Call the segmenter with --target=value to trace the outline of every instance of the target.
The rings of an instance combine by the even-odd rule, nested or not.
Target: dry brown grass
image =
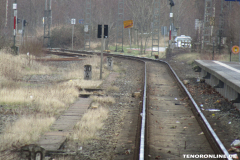
[[[91,65],[92,67],[92,80],[99,80],[100,78],[100,57],[95,55],[95,56],[90,57],[85,59],[83,62],[84,63],[75,63],[71,65],[70,66],[70,70],[64,74],[65,79],[83,79],[84,77],[84,65]],[[103,66],[103,73],[102,75],[103,79],[107,77],[109,73],[109,71],[105,68]]]
[[[44,28],[42,27],[37,27],[34,33],[36,34],[33,36],[39,37],[43,36],[44,30]],[[53,27],[50,28],[53,29]]]
[[[100,107],[101,106],[98,102],[95,102],[91,103],[90,109],[91,108],[92,109],[96,109]]]
[[[132,51],[133,50],[129,49],[128,48],[127,53],[132,53]]]
[[[115,86],[111,85],[113,86],[109,86],[106,90],[108,92],[119,92],[119,87]]]
[[[73,133],[69,136],[69,139],[75,141],[77,141],[83,143],[90,139],[98,138],[96,134],[99,129],[101,129],[104,123],[104,120],[107,119],[108,111],[106,108],[100,107],[99,108],[92,110],[88,110],[83,116],[80,122],[79,122],[75,125]]]
[[[75,64],[70,64],[69,68],[70,68],[66,73],[65,71],[63,75],[65,79],[83,79],[84,77],[84,65],[81,63],[73,63]]]
[[[30,37],[32,38],[25,39],[24,44],[25,45],[21,45],[19,49],[19,52],[23,54],[27,54],[29,51],[30,55],[38,56],[42,56],[43,54],[42,49],[43,43],[42,39],[40,39],[36,37]]]
[[[0,135],[0,150],[5,150],[3,149],[11,148],[13,144],[13,146],[20,146],[29,144],[37,140],[41,134],[42,134],[48,130],[50,125],[55,121],[55,118],[51,117],[50,118],[32,117],[23,117],[13,124],[8,124],[3,133],[3,134]]]
[[[96,50],[102,49],[101,48],[101,43],[97,42],[91,42],[91,48],[95,49]]]
[[[56,156],[51,160],[71,160],[76,159],[74,157],[67,155],[65,156]]]
[[[208,53],[201,53],[194,52],[190,53],[186,53],[177,55],[174,57],[174,60],[179,61],[186,61],[187,64],[191,64],[196,60],[212,60],[212,54]],[[228,61],[229,59],[229,55],[227,54],[215,54],[214,56],[214,60],[223,61]]]
[[[78,91],[75,87],[66,85],[52,85],[54,86],[35,88],[16,88],[14,89],[4,88],[0,90],[0,104],[2,104],[15,105],[13,106],[19,105],[19,107],[15,108],[15,112],[19,112],[23,113],[26,112],[25,109],[31,109],[32,112],[38,112],[49,115],[56,115],[67,108],[68,108],[69,104],[73,103],[78,96],[79,92]]]
[[[37,62],[29,63],[28,56],[24,55],[14,56],[9,53],[0,53],[0,59],[2,63],[0,65],[0,87],[2,88],[0,91],[0,104],[15,105],[13,106],[20,105],[12,111],[16,112],[20,111],[21,113],[27,108],[31,108],[31,111],[45,113],[51,115],[55,115],[68,107],[71,102],[72,104],[77,96],[78,98],[78,91],[76,87],[72,85],[64,84],[53,85],[37,87],[33,85],[32,86],[25,83],[21,83],[16,81],[16,80],[20,79],[24,76],[28,75],[41,74],[47,74],[52,75],[52,72],[50,68],[41,64]]]
[[[0,56],[0,104],[3,104],[5,110],[10,110],[14,115],[15,113],[20,117],[24,117],[19,119],[14,123],[5,128],[4,133],[0,135],[0,148],[2,149],[11,148],[11,145],[17,143],[21,145],[32,143],[37,140],[42,133],[48,130],[49,125],[53,123],[54,118],[40,118],[44,116],[42,115],[50,117],[61,114],[59,113],[67,109],[69,105],[75,101],[79,94],[78,88],[97,88],[103,82],[99,80],[99,70],[100,58],[96,56],[89,58],[83,63],[79,64],[75,63],[70,67],[71,72],[65,71],[53,70],[45,65],[45,66],[40,63],[33,61],[26,55],[13,56],[11,53],[6,54],[7,51],[1,51]],[[100,107],[86,115],[83,119],[85,125],[81,125],[84,129],[77,128],[80,130],[86,132],[86,136],[82,138],[87,140],[89,135],[94,136],[93,133],[102,126],[101,120],[107,117],[108,110]],[[26,82],[17,82],[25,76],[35,75],[38,74],[45,74],[50,76],[55,73],[64,79],[62,80],[73,79],[66,82],[46,85],[42,84],[30,84]],[[83,66],[86,64],[90,64],[93,68],[93,80],[83,80]],[[104,78],[108,75],[109,71],[102,70],[104,71],[103,78]],[[112,99],[107,101],[111,103],[113,103]],[[88,131],[85,129],[87,128],[92,129]],[[93,119],[93,122],[87,119]],[[90,123],[86,124],[87,120]],[[39,117],[32,117],[36,115]],[[107,100],[102,100],[103,102]]]
[[[98,87],[102,84],[102,80],[87,80],[78,79],[74,80],[68,80],[70,81],[66,82],[65,81],[66,85],[70,86],[74,86],[78,88],[100,88]]]
[[[174,57],[174,60],[179,61],[186,61],[188,65],[189,64],[192,64],[195,60],[200,59],[200,54],[198,53],[186,53],[184,54],[180,54]]]
[[[100,97],[96,96],[92,96],[89,98],[92,98],[94,102],[97,102],[103,104],[114,104],[115,103],[115,99],[113,97],[109,96],[104,96]]]
[[[27,108],[31,108],[31,111],[44,113],[51,115],[55,115],[64,110],[69,106],[69,104],[73,103],[75,99],[79,95],[77,88],[96,88],[103,82],[98,80],[94,81],[93,80],[89,81],[83,80],[83,66],[86,64],[91,64],[93,68],[93,74],[96,74],[100,62],[99,61],[98,57],[94,56],[92,58],[88,58],[85,63],[81,63],[82,69],[79,69],[79,63],[74,63],[70,68],[71,72],[67,74],[63,73],[60,74],[67,75],[65,78],[76,78],[73,80],[71,80],[62,84],[58,84],[49,86],[37,87],[32,87],[25,84],[20,84],[14,80],[19,79],[26,75],[39,74],[52,74],[51,70],[46,66],[41,65],[40,63],[34,62],[35,65],[29,64],[28,57],[27,55],[14,56],[10,54],[0,53],[0,60],[4,62],[0,64],[0,85],[2,89],[0,91],[0,104],[17,105],[23,106],[14,109],[13,111],[16,112],[20,111],[22,114],[26,107],[24,106],[29,106]],[[107,74],[104,75],[106,78]]]
[[[228,53],[226,54],[219,54],[215,53],[214,56],[214,60],[223,61],[229,61],[229,54]],[[212,53],[201,53],[203,54],[199,54],[201,55],[199,56],[201,60],[212,60],[213,56]]]
[[[0,67],[0,77],[3,77],[9,80],[16,80],[20,79],[24,76],[26,75],[37,74],[46,74],[51,72],[49,67],[47,67],[39,63],[35,62],[33,63],[35,64],[29,63],[28,56],[26,55],[13,56],[11,53],[6,53],[5,51],[1,51],[0,56],[0,62],[1,60]]]

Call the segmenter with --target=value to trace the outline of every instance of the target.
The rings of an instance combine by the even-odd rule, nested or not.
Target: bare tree
[[[205,0],[174,0],[175,4],[173,8],[174,18],[174,25],[178,28],[180,28],[180,34],[188,35],[192,37],[196,36],[195,29],[195,19],[203,20],[204,12],[204,4]],[[145,39],[145,50],[146,48],[146,44],[151,34],[151,25],[153,18],[153,5],[155,0],[129,0],[125,2],[125,20],[133,19],[135,27],[139,29],[141,44],[141,54],[143,51]],[[92,21],[93,37],[96,37],[97,25],[103,23],[109,25],[109,38],[106,42],[115,42],[115,34],[114,33],[116,28],[117,16],[118,0],[92,0]],[[70,18],[84,19],[85,11],[85,4],[86,0],[52,0],[52,26],[59,25],[70,25]],[[44,15],[44,5],[45,1],[33,0],[17,0],[18,6],[18,17],[21,19],[26,19],[28,23],[28,31],[34,34],[36,30],[43,28],[42,20]],[[230,43],[231,40],[235,44],[239,43],[239,26],[240,28],[239,19],[239,3],[235,2],[232,2],[232,6],[224,18],[225,24],[224,33]],[[8,15],[7,19],[9,24],[5,28],[6,14],[6,0],[0,0],[1,5],[0,6],[0,36],[6,36],[10,38],[12,37],[13,21],[13,15],[12,4],[15,0],[9,0]],[[170,26],[169,17],[170,7],[169,0],[161,0],[160,19],[160,26]],[[213,36],[218,36],[220,8],[220,0],[213,0],[215,8],[215,23],[213,31]],[[223,2],[226,4],[229,2]]]
[[[140,31],[141,44],[140,51],[142,55],[143,47],[143,40],[145,37],[145,47],[144,51],[145,53],[147,41],[148,39],[151,35],[151,26],[153,9],[154,1],[156,0],[130,0],[128,1],[127,2],[127,6],[132,16],[132,18],[134,22],[135,27],[137,27]],[[144,36],[144,32],[145,34],[147,36]]]

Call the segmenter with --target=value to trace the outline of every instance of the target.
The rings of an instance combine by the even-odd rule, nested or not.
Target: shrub
[[[51,33],[51,39],[50,44],[51,42],[51,47],[55,48],[58,47],[64,48],[66,47],[70,47],[72,43],[72,26],[68,25],[70,26],[63,26],[54,28]],[[78,47],[83,47],[84,40],[83,27],[84,26],[79,25],[75,25],[74,32],[74,46],[78,45]]]

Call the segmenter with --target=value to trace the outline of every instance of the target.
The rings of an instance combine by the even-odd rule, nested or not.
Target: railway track
[[[153,64],[154,63],[147,62],[148,83],[147,96],[148,101],[147,104],[147,138],[146,150],[147,158],[145,155],[145,159],[184,159],[183,155],[187,155],[206,154],[214,154],[214,153],[208,142],[206,138],[202,133],[202,130],[197,121],[186,99],[188,99],[186,95],[180,90],[178,85],[173,76],[169,73],[167,65],[157,63]]]
[[[135,143],[140,148],[134,150],[134,159],[175,159],[196,158],[202,159],[220,155],[220,157],[225,155],[226,159],[232,159],[226,149],[217,136],[192,97],[171,67],[164,61],[120,55],[104,53],[104,56],[111,56],[121,58],[125,58],[140,61],[145,67],[144,73],[145,79],[143,97],[143,107],[139,113],[141,116],[139,124],[142,127],[138,129],[139,133]],[[85,52],[66,50],[49,50],[48,53],[59,54],[65,56],[84,57],[88,55],[100,55],[100,53]],[[205,156],[206,157],[196,157],[199,156]]]

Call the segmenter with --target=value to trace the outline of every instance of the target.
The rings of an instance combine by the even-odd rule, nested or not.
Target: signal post
[[[16,40],[17,26],[17,0],[15,0],[15,3],[13,3],[14,17],[14,28],[13,32],[14,38],[14,43],[13,47],[15,52],[17,53],[16,44]]]

